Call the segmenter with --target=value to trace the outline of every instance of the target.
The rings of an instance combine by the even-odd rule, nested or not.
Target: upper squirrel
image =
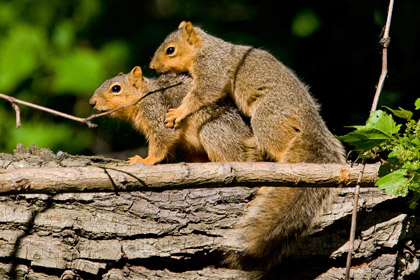
[[[151,165],[168,160],[174,154],[174,150],[178,148],[182,150],[185,160],[190,162],[215,161],[251,161],[258,158],[250,129],[241,117],[238,111],[228,99],[221,100],[217,103],[204,107],[197,111],[176,130],[167,128],[163,121],[168,108],[177,107],[191,86],[192,80],[188,75],[172,75],[168,74],[162,75],[156,79],[150,79],[143,76],[140,67],[136,66],[127,74],[121,74],[106,81],[96,90],[89,102],[95,109],[103,111],[114,109],[120,106],[134,103],[151,91],[158,91],[149,95],[136,104],[113,112],[111,116],[123,119],[129,122],[138,130],[144,134],[149,143],[148,156],[144,159],[137,155],[129,159],[130,165],[139,162]]]
[[[149,67],[159,72],[181,73],[189,72],[193,79],[193,84],[179,107],[168,111],[165,121],[169,127],[182,125],[182,121],[188,120],[190,114],[202,107],[214,103],[225,95],[230,95],[241,112],[250,118],[250,122],[258,150],[267,158],[278,162],[337,163],[344,161],[344,150],[341,144],[327,128],[318,111],[318,106],[309,93],[307,88],[293,72],[268,52],[248,46],[237,45],[227,42],[208,34],[189,22],[182,21],[177,30],[170,34],[156,51]],[[242,254],[229,257],[229,262],[234,266],[273,265],[290,252],[293,242],[302,234],[308,230],[323,205],[327,204],[331,192],[327,189],[300,188],[290,192],[285,188],[262,188],[253,202],[241,225],[243,229],[242,243],[244,247]]]

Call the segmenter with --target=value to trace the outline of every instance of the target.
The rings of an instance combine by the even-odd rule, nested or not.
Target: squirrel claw
[[[175,123],[174,120],[165,119],[165,123],[166,127],[170,128],[174,128],[175,127]]]
[[[165,125],[170,128],[174,128],[173,127],[177,128],[180,126],[180,122],[181,122],[183,118],[181,116],[182,112],[177,109],[169,109],[165,117]]]
[[[129,158],[128,160],[130,165],[133,165],[137,163],[141,163],[147,165],[153,165],[160,161],[158,159],[158,158],[151,156],[149,156],[144,159],[140,156],[139,155],[135,155],[135,156]]]
[[[141,163],[145,164],[145,159],[144,159],[138,155],[136,155],[134,156],[129,158],[128,161],[130,165],[133,165],[140,162]]]

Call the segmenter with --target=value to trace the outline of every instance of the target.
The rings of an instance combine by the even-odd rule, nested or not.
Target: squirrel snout
[[[92,98],[89,100],[89,103],[93,109],[96,105],[96,100]]]
[[[155,70],[156,68],[156,66],[154,62],[152,61],[151,63],[150,61],[149,68]]]

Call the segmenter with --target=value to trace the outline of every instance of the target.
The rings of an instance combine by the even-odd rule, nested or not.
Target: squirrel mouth
[[[94,107],[93,109],[99,113],[103,113],[111,110],[112,109],[104,108],[98,108]]]

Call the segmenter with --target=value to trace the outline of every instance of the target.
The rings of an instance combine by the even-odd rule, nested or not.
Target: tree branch
[[[371,111],[376,111],[379,98],[382,91],[386,76],[388,72],[387,63],[387,48],[390,42],[389,33],[392,15],[394,0],[390,0],[388,10],[387,21],[384,30],[383,38],[379,41],[383,48],[382,51],[382,68],[375,94],[372,104]],[[350,278],[351,261],[354,247],[354,243],[356,230],[357,216],[358,200],[360,188],[360,184],[358,183],[355,188],[354,193],[354,201],[351,225],[349,241],[349,246],[346,263],[345,278],[347,280]],[[360,182],[364,175],[365,164],[363,161],[360,171]]]
[[[20,100],[10,96],[0,93],[0,97],[11,102],[12,106],[16,112],[16,128],[20,128],[20,112],[19,108],[16,103],[20,104],[53,114],[59,116],[75,121],[79,122],[84,123],[90,128],[98,127],[96,126],[98,125],[91,122],[92,119],[112,114],[114,112],[131,106],[135,106],[137,104],[143,99],[149,95],[160,91],[175,87],[182,84],[180,81],[179,83],[162,88],[148,92],[136,101],[130,104],[120,106],[110,110],[89,116],[90,117],[82,118],[78,117],[64,113],[45,107],[28,102]]]
[[[374,98],[371,109],[371,111],[376,111],[379,98],[379,97],[382,91],[385,80],[386,77],[388,72],[387,63],[387,48],[390,42],[389,32],[390,28],[391,21],[394,2],[394,0],[390,0],[388,10],[387,21],[384,30],[383,36],[381,40],[380,39],[380,43],[382,46],[382,68],[378,84],[376,90]]]
[[[0,93],[0,98],[7,100],[12,103],[12,107],[15,109],[16,113],[16,127],[19,128],[20,124],[20,112],[16,104],[20,104],[37,109],[43,111],[59,116],[70,119],[74,121],[81,122],[86,124],[91,128],[98,126],[90,121],[89,119],[85,118],[81,118],[61,112],[45,107],[28,102],[20,100],[10,96]]]
[[[290,164],[263,162],[241,162],[215,163],[188,163],[168,164],[152,166],[142,165],[114,167],[99,167],[33,168],[28,168],[5,170],[0,170],[0,195],[6,195],[18,193],[44,193],[87,192],[105,192],[147,190],[160,191],[166,189],[207,188],[237,186],[264,186],[327,187],[347,187],[356,185],[359,174],[359,167],[350,167],[345,164],[308,164],[304,163]],[[361,183],[362,186],[372,186],[376,182],[379,164],[366,165],[365,175]]]

